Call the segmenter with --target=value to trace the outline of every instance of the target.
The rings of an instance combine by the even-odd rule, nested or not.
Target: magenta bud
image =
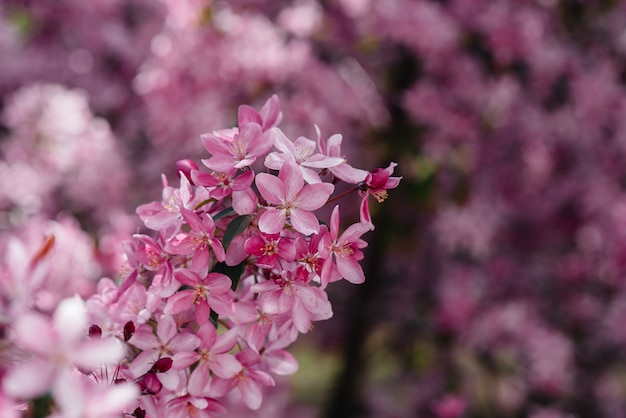
[[[141,377],[138,383],[142,392],[154,395],[155,394],[159,393],[163,386],[154,373],[150,373],[150,372]]]
[[[94,324],[90,326],[88,332],[89,337],[94,339],[96,338],[100,338],[102,334],[102,332],[101,328],[97,325]]]
[[[373,189],[378,189],[384,187],[387,182],[389,175],[388,171],[383,168],[377,168],[368,174],[365,182],[367,186]]]
[[[132,321],[128,321],[125,325],[123,331],[124,339],[126,342],[130,340],[134,334],[135,330],[135,327],[133,322]]]
[[[188,159],[184,159],[176,162],[176,167],[177,173],[181,173],[181,171],[190,182],[193,186],[193,182],[191,176],[191,171],[194,170],[198,170],[197,166],[192,160]]]
[[[150,371],[154,373],[162,373],[166,372],[172,367],[173,361],[171,358],[165,357],[156,361],[152,367]]]
[[[146,411],[142,409],[139,407],[137,407],[133,412],[131,415],[137,418],[145,418],[146,416]]]

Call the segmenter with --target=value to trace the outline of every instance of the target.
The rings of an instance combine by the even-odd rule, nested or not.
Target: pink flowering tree
[[[162,200],[138,206],[137,212],[148,231],[134,235],[123,246],[126,261],[118,281],[102,278],[94,294],[84,300],[77,295],[62,301],[49,313],[36,310],[38,285],[55,242],[46,241],[38,252],[16,259],[24,264],[2,272],[3,283],[26,281],[31,287],[19,294],[26,300],[2,300],[3,345],[14,357],[0,369],[3,407],[7,414],[20,409],[34,416],[74,417],[161,416],[175,417],[204,416],[226,411],[223,401],[227,396],[239,399],[252,411],[261,407],[264,391],[275,385],[275,377],[297,372],[298,362],[286,349],[302,334],[310,332],[313,322],[331,318],[333,313],[326,289],[329,283],[344,279],[355,284],[366,280],[359,264],[366,243],[361,237],[373,229],[367,203],[361,204],[361,221],[346,227],[342,233],[338,200],[347,193],[334,193],[338,182],[345,181],[366,203],[369,194],[379,197],[398,185],[400,178],[391,176],[396,163],[370,173],[350,167],[345,159],[324,154],[329,150],[317,147],[318,142],[300,137],[293,142],[276,126],[281,118],[277,96],[271,97],[259,112],[248,106],[239,107],[239,127],[203,135],[202,142],[210,156],[201,162],[211,171],[202,170],[190,160],[178,162],[180,186],[170,186],[165,179]],[[335,207],[329,220],[322,219],[318,213],[323,207]],[[331,168],[341,166],[345,176],[335,177]]]

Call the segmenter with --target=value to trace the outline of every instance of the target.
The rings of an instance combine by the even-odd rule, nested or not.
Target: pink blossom
[[[180,353],[191,352],[199,346],[200,342],[199,338],[190,332],[178,329],[176,323],[171,315],[162,315],[158,320],[156,330],[156,334],[149,325],[139,325],[128,343],[142,350],[142,351],[132,362],[129,366],[130,371],[135,378],[139,377],[147,373],[152,367],[155,362],[162,358],[171,358]],[[175,388],[179,382],[173,372],[169,377],[173,378],[172,382],[164,382],[160,373],[158,376],[163,384],[170,389]]]
[[[238,215],[251,214],[256,210],[258,202],[258,198],[250,186],[254,180],[254,171],[246,171],[236,175],[237,169],[233,168],[228,173],[220,173],[216,172],[208,173],[197,170],[191,171],[191,177],[195,183],[210,188],[209,196],[220,201],[228,196],[232,196],[232,204],[235,211]]]
[[[369,195],[374,196],[376,200],[380,203],[385,200],[388,196],[387,190],[397,187],[402,177],[390,177],[397,165],[396,163],[391,163],[386,169],[378,168],[368,174],[363,184],[361,191],[362,198],[360,212],[361,222],[373,225],[371,219],[368,202]]]
[[[118,383],[114,385],[99,385],[82,375],[64,373],[56,382],[52,390],[52,394],[59,411],[53,414],[50,418],[80,418],[84,417],[95,418],[116,418],[140,395],[137,385],[129,383]]]
[[[249,409],[256,410],[261,406],[262,400],[262,386],[274,386],[274,380],[270,375],[256,368],[260,362],[260,358],[258,354],[251,350],[244,350],[237,353],[236,357],[243,367],[239,373],[230,379],[225,379],[218,377],[214,378],[211,385],[211,393],[215,396],[222,396],[227,393],[236,388],[241,395],[243,401]]]
[[[17,399],[31,399],[44,393],[56,384],[58,378],[76,367],[86,371],[91,371],[102,365],[118,363],[124,355],[124,348],[116,338],[87,339],[88,320],[84,301],[77,296],[61,301],[51,319],[36,312],[27,312],[16,318],[14,326],[15,340],[19,347],[33,355],[30,360],[9,369],[2,382],[3,391]]]
[[[176,280],[185,286],[189,287],[188,289],[180,290],[175,294],[169,297],[167,302],[164,308],[164,312],[168,314],[177,314],[193,307],[197,323],[201,325],[209,321],[210,311],[213,310],[219,314],[226,315],[232,314],[233,310],[232,298],[228,295],[231,285],[231,281],[226,275],[219,273],[210,273],[203,278],[195,272],[187,269],[179,269],[174,272]]]
[[[339,206],[335,206],[331,216],[330,232],[325,239],[327,241],[326,246],[330,249],[330,253],[333,257],[328,257],[324,263],[321,274],[322,283],[322,287],[324,287],[337,276],[335,269],[338,273],[338,276],[343,278],[352,283],[356,284],[363,283],[365,279],[364,274],[359,262],[363,257],[362,249],[368,245],[360,237],[365,233],[373,229],[372,224],[360,223],[354,224],[349,227],[339,236]]]
[[[277,234],[283,229],[287,218],[289,219],[293,228],[304,235],[310,235],[319,231],[319,223],[315,215],[311,212],[323,206],[335,188],[332,184],[324,183],[304,185],[302,173],[295,162],[289,160],[284,163],[277,177],[266,173],[259,173],[256,177],[256,183],[261,195],[271,206],[259,217],[259,229],[266,234]]]
[[[237,342],[237,334],[232,330],[218,336],[215,328],[212,324],[204,323],[199,329],[196,334],[200,340],[200,345],[196,352],[180,353],[174,356],[180,370],[188,367],[197,362],[199,362],[189,377],[187,389],[192,396],[210,396],[209,387],[212,373],[215,375],[225,379],[231,378],[242,370],[242,366],[232,354],[228,354],[233,348]]]
[[[256,159],[263,156],[269,151],[272,146],[272,141],[271,136],[267,133],[262,132],[261,126],[256,123],[250,122],[244,124],[237,129],[235,128],[228,131],[221,131],[204,134],[200,137],[205,148],[212,156],[201,161],[209,168],[221,172],[226,173],[230,171],[234,168],[239,169],[249,166],[256,161]]]
[[[313,319],[326,319],[332,317],[332,309],[325,292],[318,287],[310,286],[307,280],[308,273],[301,270],[295,275],[289,271],[283,271],[279,274],[272,274],[270,280],[263,281],[252,286],[250,290],[260,294],[258,303],[262,310],[270,314],[288,314],[293,321],[294,325],[299,332],[304,333],[309,331]]]
[[[315,142],[304,137],[299,137],[293,142],[286,137],[281,130],[273,127],[272,131],[274,144],[282,153],[273,152],[267,155],[265,162],[265,166],[271,169],[280,170],[284,162],[288,160],[294,161],[299,167],[306,182],[310,184],[322,182],[316,170],[335,167],[345,162],[341,157],[330,157],[320,153],[315,153],[316,149]]]
[[[166,249],[174,254],[191,255],[191,267],[197,271],[201,271],[209,266],[210,257],[212,253],[219,262],[225,260],[225,253],[222,244],[215,236],[215,224],[210,215],[205,213],[201,216],[185,208],[181,208],[181,214],[190,228],[190,232],[182,232],[178,234],[166,244]],[[209,248],[214,251],[210,253]]]
[[[176,418],[186,418],[190,417],[205,418],[211,418],[213,413],[217,413],[221,414],[226,413],[226,410],[220,402],[212,398],[204,397],[198,397],[190,395],[183,395],[175,398],[169,401],[165,409],[167,417]]]
[[[288,262],[293,261],[295,254],[295,248],[292,241],[287,238],[281,237],[277,234],[266,234],[262,233],[259,235],[255,235],[247,239],[245,243],[245,247],[246,253],[257,257],[256,263],[259,267],[272,268],[278,268],[281,260]]]

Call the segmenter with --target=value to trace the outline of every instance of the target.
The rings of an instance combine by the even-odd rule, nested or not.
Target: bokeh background
[[[231,408],[232,417],[357,418],[626,417],[626,2],[618,0],[61,0],[2,0],[0,10],[0,251],[15,234],[36,248],[51,229],[57,238],[56,276],[73,290],[88,296],[97,278],[120,270],[120,242],[138,227],[134,207],[160,198],[161,172],[175,182],[175,160],[207,158],[199,139],[200,133],[235,125],[238,104],[262,105],[273,93],[279,96],[284,117],[281,126],[288,135],[315,137],[315,124],[325,136],[341,132],[350,163],[370,170],[396,161],[403,180],[385,202],[372,208],[376,229],[365,237],[369,244],[363,264],[368,281],[360,287],[341,282],[330,289],[335,315],[292,346],[301,371],[265,393],[265,406],[255,413]]]

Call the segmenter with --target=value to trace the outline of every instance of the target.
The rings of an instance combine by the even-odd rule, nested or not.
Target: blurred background
[[[120,241],[138,228],[135,206],[160,198],[162,172],[175,184],[175,160],[207,158],[199,134],[235,125],[237,106],[248,103],[258,109],[273,93],[279,96],[284,117],[280,126],[288,136],[314,137],[317,124],[325,137],[341,132],[350,163],[369,170],[397,162],[402,181],[385,203],[371,207],[377,229],[365,236],[369,244],[363,265],[368,281],[359,287],[342,282],[330,287],[335,316],[300,338],[293,348],[301,370],[266,393],[264,407],[255,413],[231,406],[231,416],[338,418],[626,417],[626,15],[626,3],[618,0],[96,0],[2,0],[0,8],[0,251],[4,251],[8,237],[17,235],[37,248],[45,231],[53,230],[58,241],[58,277],[92,278],[75,290],[89,295],[97,278],[114,274],[120,268]],[[355,195],[353,219],[358,219],[358,199]]]

